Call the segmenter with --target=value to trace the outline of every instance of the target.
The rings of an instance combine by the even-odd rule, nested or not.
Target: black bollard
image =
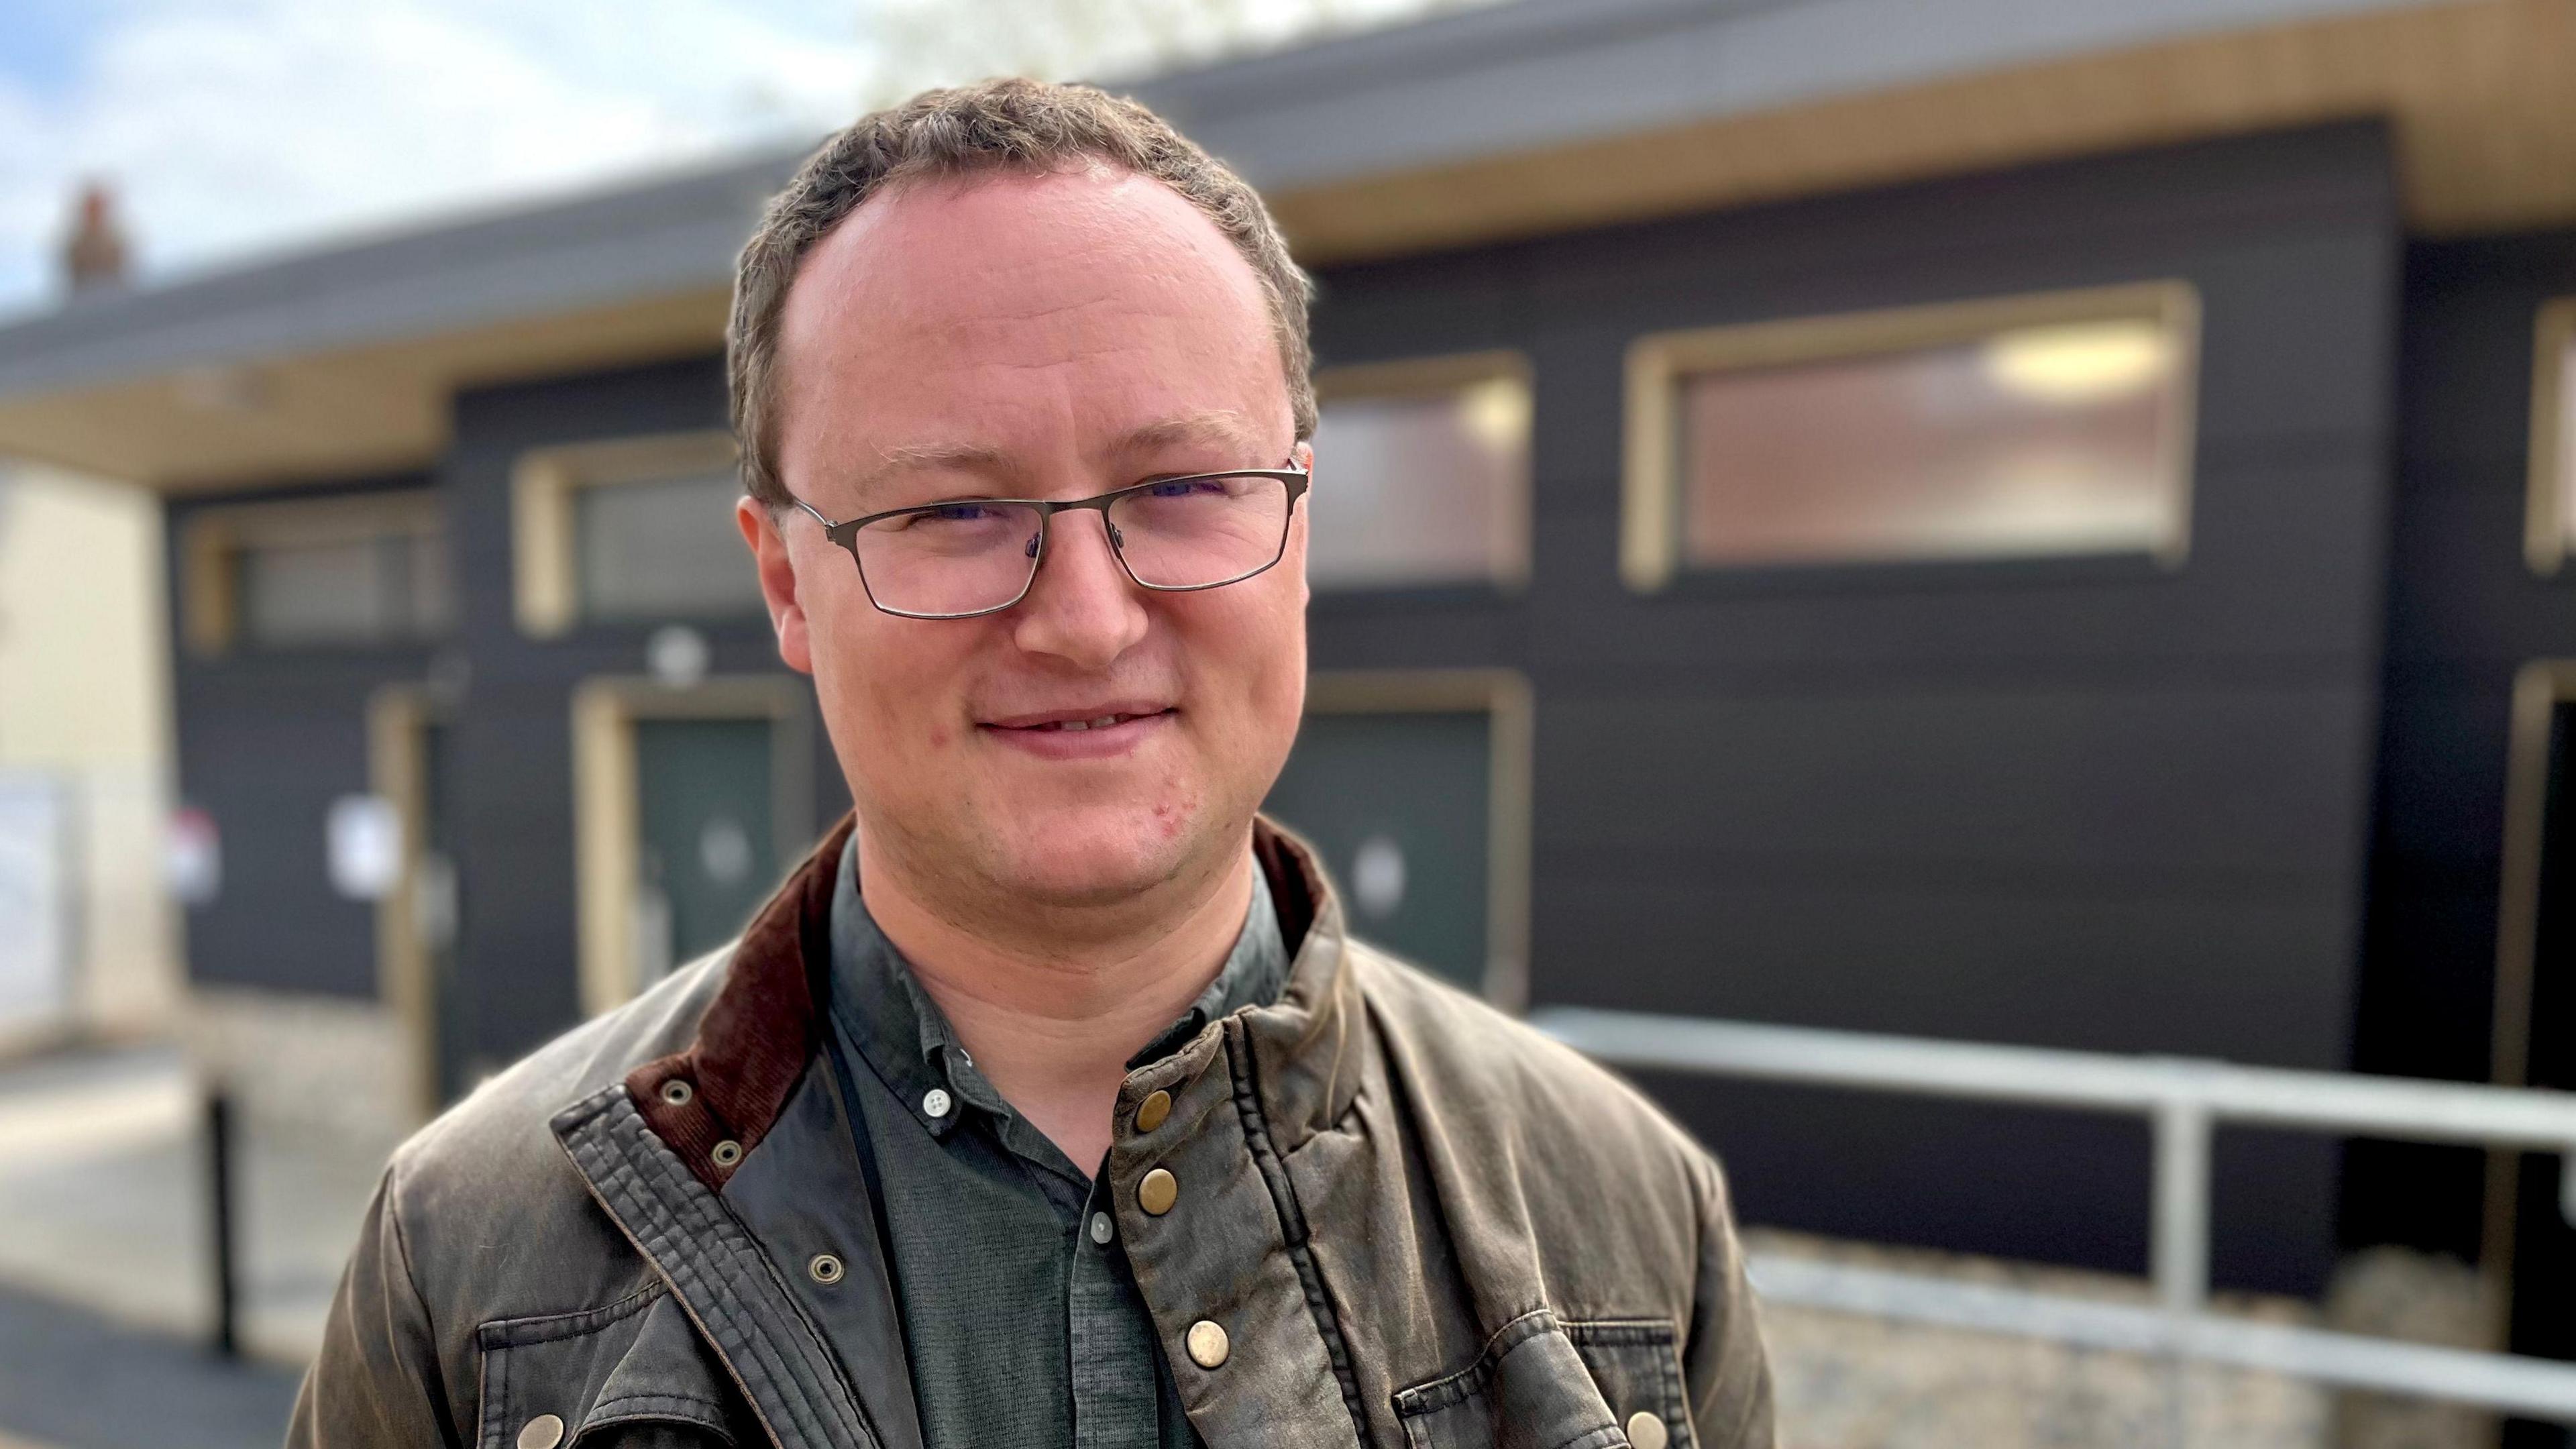
[[[232,1178],[232,1113],[229,1095],[219,1084],[210,1088],[205,1101],[208,1165],[210,1244],[215,1308],[214,1349],[225,1359],[239,1358],[237,1287]]]

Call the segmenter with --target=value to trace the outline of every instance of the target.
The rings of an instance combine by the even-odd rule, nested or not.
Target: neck
[[[1113,1138],[1115,1099],[1130,1060],[1185,1011],[1221,970],[1245,923],[1256,865],[1248,845],[1208,871],[1174,880],[1118,907],[976,915],[921,889],[899,860],[871,856],[862,838],[859,875],[869,915],[903,956],[981,1072],[1010,1104],[1087,1171],[1099,1164]]]

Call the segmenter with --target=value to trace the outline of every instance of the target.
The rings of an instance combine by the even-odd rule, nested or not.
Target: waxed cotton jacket
[[[1280,1001],[1231,1015],[1124,1081],[1107,1164],[1121,1235],[1191,1422],[1209,1446],[1367,1446],[1377,1449],[1732,1449],[1773,1443],[1770,1378],[1722,1179],[1714,1160],[1628,1086],[1521,1024],[1346,936],[1342,909],[1309,850],[1264,822],[1255,837],[1293,959]],[[492,1079],[398,1150],[382,1181],[291,1422],[290,1446],[923,1448],[896,1305],[877,1233],[863,1175],[763,1154],[764,1137],[790,1113],[842,1113],[822,1033],[829,955],[827,917],[846,820],[731,945]],[[772,1261],[744,1215],[830,1226],[844,1250],[827,1284],[811,1263]],[[1138,1204],[1139,1182],[1157,1168],[1177,1179],[1177,1199],[1160,1215]],[[1153,1131],[1135,1130],[1136,1107],[1159,1090],[1173,1105]]]

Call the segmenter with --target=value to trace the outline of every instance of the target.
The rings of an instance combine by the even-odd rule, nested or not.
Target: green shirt
[[[833,1042],[855,1091],[861,1152],[868,1156],[925,1442],[938,1449],[1193,1449],[1200,1444],[1178,1401],[1166,1355],[1135,1282],[1102,1184],[1011,1108],[978,1070],[898,951],[880,932],[860,899],[854,846],[844,854],[831,914]],[[1289,962],[1267,883],[1258,871],[1244,930],[1216,978],[1184,1014],[1129,1064],[1130,1070],[1166,1056],[1224,1015],[1277,1001]]]

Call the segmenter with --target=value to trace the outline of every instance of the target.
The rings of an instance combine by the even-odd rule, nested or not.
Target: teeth
[[[1089,720],[1072,720],[1042,724],[1032,728],[1041,731],[1071,731],[1078,732],[1096,729],[1104,729],[1144,716],[1114,713]]]

